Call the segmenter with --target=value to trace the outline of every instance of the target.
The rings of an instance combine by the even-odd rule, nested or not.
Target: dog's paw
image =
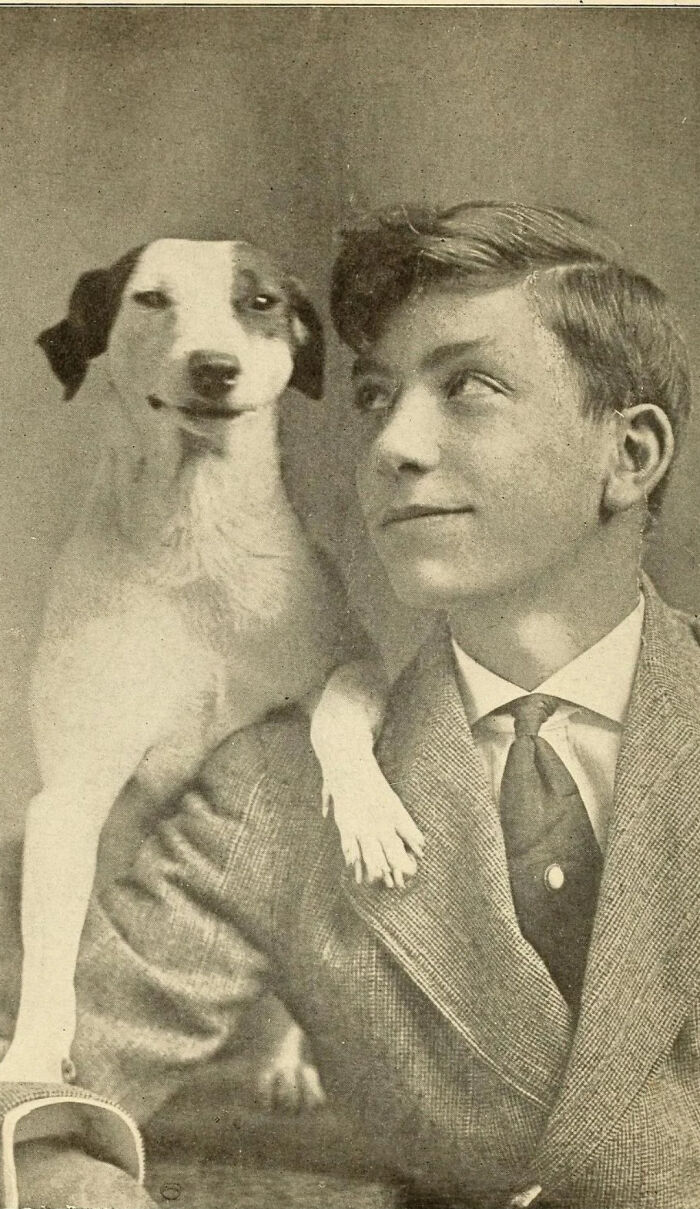
[[[300,1058],[295,1064],[273,1061],[260,1072],[258,1080],[258,1094],[264,1106],[270,1110],[279,1109],[289,1112],[316,1109],[323,1105],[326,1099],[318,1072],[313,1064],[307,1062]]]
[[[384,778],[377,764],[369,770],[365,767],[356,771],[352,778],[332,774],[324,780],[323,795],[324,814],[332,809],[346,864],[354,869],[357,882],[382,883],[388,888],[404,889],[406,881],[417,872],[417,860],[422,856],[424,838],[398,797]]]

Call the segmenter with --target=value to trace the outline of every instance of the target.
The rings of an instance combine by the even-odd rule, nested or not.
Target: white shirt
[[[641,596],[637,607],[610,632],[532,691],[561,699],[557,709],[542,725],[540,732],[562,760],[576,782],[598,843],[604,852],[613,803],[615,771],[622,735],[640,651],[645,599]],[[486,669],[465,653],[453,640],[461,690],[469,723],[496,801],[500,795],[500,787],[508,752],[514,737],[514,721],[512,716],[492,712],[529,692]]]

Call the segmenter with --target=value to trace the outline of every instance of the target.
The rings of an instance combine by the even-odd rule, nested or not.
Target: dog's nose
[[[240,372],[240,362],[235,356],[210,350],[196,350],[189,355],[189,373],[192,386],[199,395],[210,400],[221,399],[233,386]]]

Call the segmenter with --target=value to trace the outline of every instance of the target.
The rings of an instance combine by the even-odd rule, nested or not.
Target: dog
[[[69,1053],[76,1022],[74,970],[105,820],[124,786],[134,783],[158,809],[177,798],[204,758],[225,736],[289,702],[302,701],[312,717],[311,738],[323,772],[322,811],[333,810],[343,850],[357,877],[400,887],[414,872],[423,839],[382,776],[371,751],[382,717],[384,685],[373,659],[343,665],[343,621],[348,612],[340,578],[307,536],[284,490],[278,439],[278,400],[288,385],[317,400],[322,397],[324,344],[321,320],[303,288],[260,249],[246,242],[162,239],[133,250],[110,267],[82,274],[72,293],[66,318],[41,334],[38,341],[70,400],[83,384],[90,362],[104,354],[109,384],[101,399],[102,445],[99,469],[55,572],[32,678],[32,721],[42,787],[29,805],[25,830],[22,893],[23,960],[20,1004],[13,1038],[0,1066],[0,1080],[52,1082],[73,1079]],[[323,1097],[314,1068],[303,1060],[299,1030],[291,1022],[275,1062],[263,1072],[263,1085],[312,1104]]]

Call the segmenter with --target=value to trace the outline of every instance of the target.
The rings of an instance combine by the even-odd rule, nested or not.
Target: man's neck
[[[577,578],[573,583],[557,582],[551,577],[540,584],[531,584],[521,590],[472,600],[449,612],[452,634],[458,645],[479,664],[512,683],[531,691],[615,628],[636,606],[639,596],[637,565],[605,569],[604,575],[594,570],[587,578]]]

